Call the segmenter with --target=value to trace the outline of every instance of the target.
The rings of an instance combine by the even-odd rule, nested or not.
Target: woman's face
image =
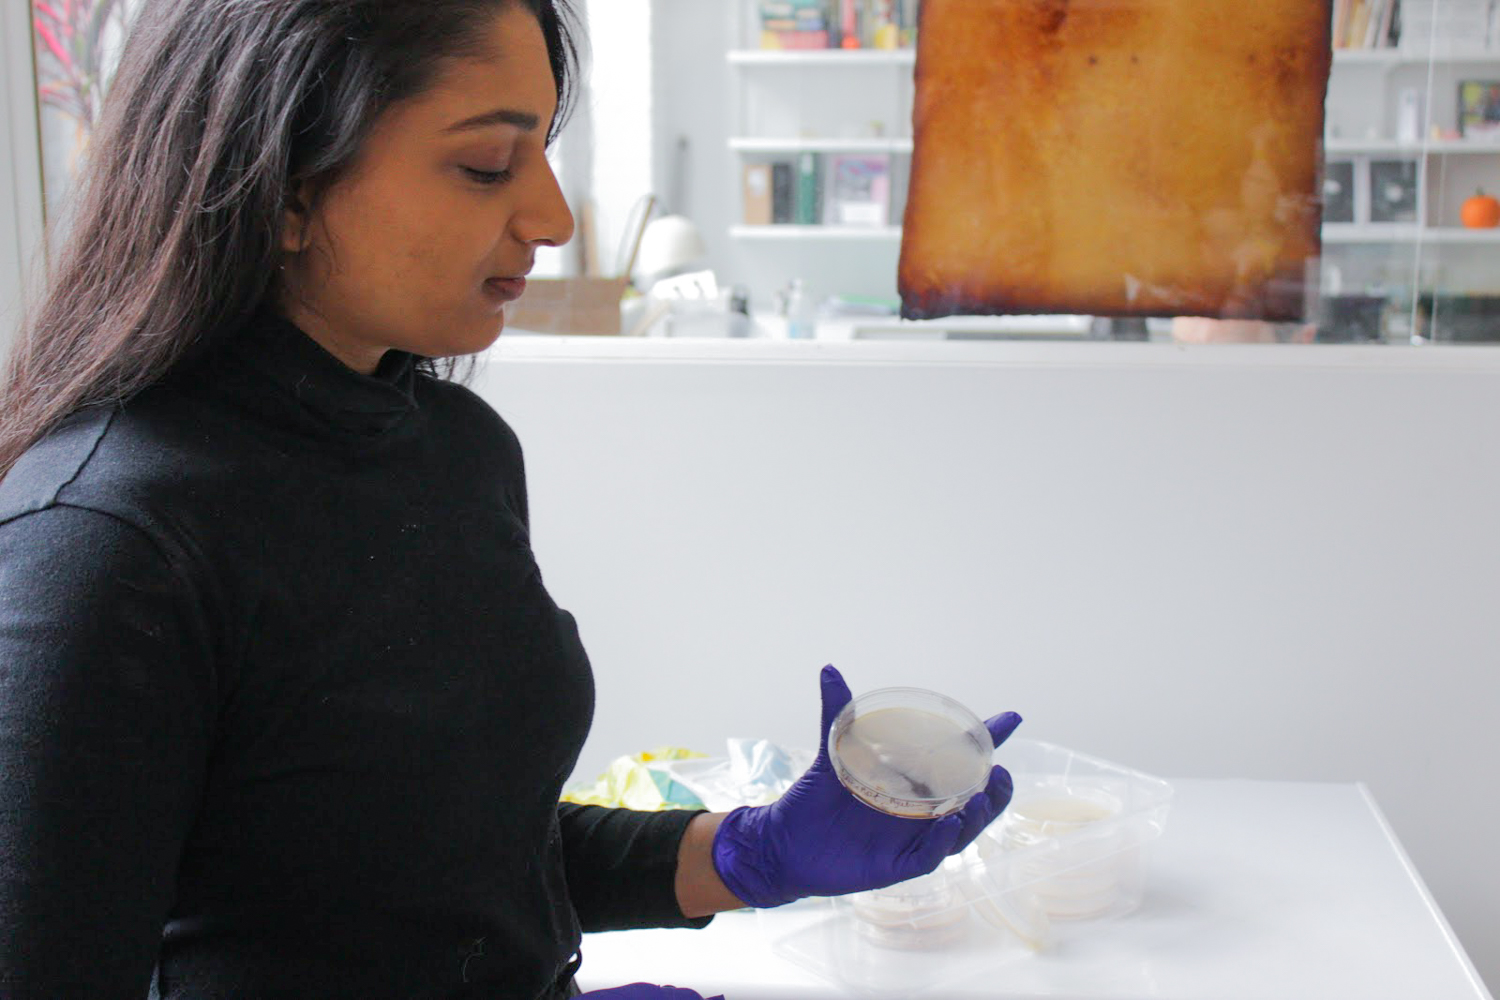
[[[556,87],[540,25],[532,14],[512,4],[494,18],[487,33],[484,58],[451,61],[428,92],[391,108],[375,125],[354,165],[329,189],[310,219],[297,209],[289,210],[282,248],[288,251],[282,304],[293,321],[331,353],[359,372],[372,372],[386,351],[393,348],[431,358],[479,352],[493,343],[503,326],[502,306],[519,295],[538,247],[559,245],[571,239],[574,221],[545,155],[545,139],[556,110]]]

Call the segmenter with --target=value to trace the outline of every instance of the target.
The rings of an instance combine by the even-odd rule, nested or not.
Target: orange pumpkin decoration
[[[1500,225],[1500,200],[1485,194],[1481,188],[1475,196],[1464,201],[1461,210],[1461,219],[1464,226],[1470,228],[1493,228]]]

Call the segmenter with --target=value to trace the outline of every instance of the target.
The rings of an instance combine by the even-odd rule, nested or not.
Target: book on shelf
[[[1380,49],[1394,47],[1399,30],[1402,0],[1334,0],[1332,30],[1333,45],[1335,49]],[[1478,0],[1487,4],[1490,0]]]
[[[899,28],[902,48],[915,48],[917,35],[920,0],[900,0],[899,12],[900,16]]]
[[[825,0],[760,0],[760,44],[763,49],[825,49],[829,47],[830,38],[828,12]]]
[[[866,49],[891,50],[914,47],[920,0],[758,0],[761,49]]]
[[[900,39],[899,19],[896,0],[869,0],[869,14],[868,35],[871,47],[878,50],[894,50],[899,47]]]
[[[795,216],[795,190],[793,166],[790,162],[777,162],[772,164],[772,224],[792,224]]]
[[[822,197],[822,173],[820,167],[820,158],[817,154],[806,152],[798,155],[795,166],[795,202],[793,222],[799,225],[815,225],[819,222]]]
[[[770,225],[773,221],[772,163],[746,163],[743,169],[743,184],[744,222],[748,225]]]
[[[825,208],[823,220],[828,225],[882,227],[890,224],[891,158],[888,154],[836,154],[829,157],[825,190]]]
[[[820,154],[809,151],[797,154],[794,159],[744,165],[744,222],[748,225],[821,225],[883,227],[889,224],[892,183],[892,158],[890,154]]]

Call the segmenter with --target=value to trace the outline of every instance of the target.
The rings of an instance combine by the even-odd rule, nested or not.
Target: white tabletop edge
[[[1472,962],[1390,824],[1367,785],[1363,781],[1354,783],[1360,794],[1388,841],[1398,860],[1420,895],[1430,915],[1441,930],[1444,938],[1471,983],[1479,995],[1493,1000],[1493,996],[1479,976]]]

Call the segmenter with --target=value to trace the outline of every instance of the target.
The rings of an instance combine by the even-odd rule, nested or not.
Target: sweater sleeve
[[[652,812],[561,803],[558,810],[570,896],[585,932],[656,927],[706,927],[712,917],[690,919],[683,915],[676,899],[675,880],[679,845],[689,823],[700,812],[684,810]]]
[[[0,523],[0,994],[7,998],[145,998],[174,894],[178,858],[201,795],[213,715],[209,647],[184,586],[162,553],[141,531],[107,514],[56,505]]]

